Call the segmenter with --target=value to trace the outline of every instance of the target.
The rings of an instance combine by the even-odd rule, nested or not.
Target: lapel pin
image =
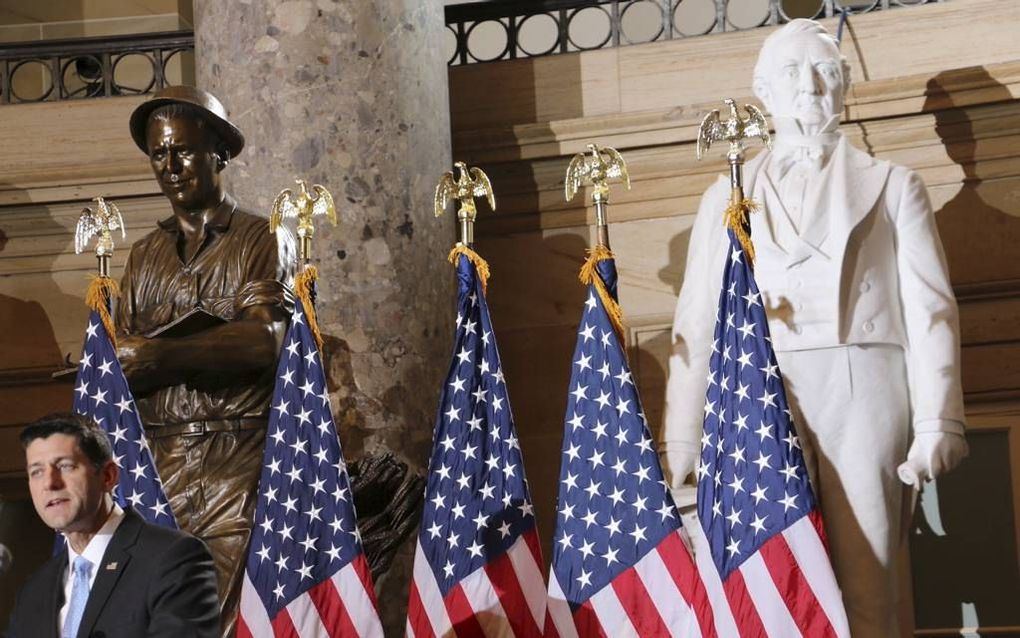
[[[106,565],[106,570],[111,571],[113,571],[117,569],[118,564],[116,561],[112,562],[111,562]]]

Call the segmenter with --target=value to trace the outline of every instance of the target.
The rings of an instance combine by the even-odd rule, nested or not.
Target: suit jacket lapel
[[[836,246],[844,246],[851,232],[873,208],[885,185],[891,166],[887,161],[876,160],[866,153],[851,146],[843,136],[837,144],[829,163],[821,176],[824,188],[814,188],[805,212],[811,216],[801,233],[802,239],[819,251],[831,234]]]
[[[134,545],[143,525],[142,519],[131,509],[125,509],[125,516],[114,533],[103,557],[89,595],[78,632],[78,638],[89,636],[116,584],[131,558],[130,548]]]
[[[58,555],[51,558],[45,567],[46,575],[42,578],[42,582],[51,584],[45,597],[40,601],[41,605],[39,619],[34,623],[40,630],[39,636],[43,636],[56,638],[59,634],[59,611],[64,601],[64,575],[66,571],[68,560],[66,546]]]

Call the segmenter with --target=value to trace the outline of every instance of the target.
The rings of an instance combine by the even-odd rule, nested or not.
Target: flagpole
[[[610,183],[622,181],[630,190],[630,179],[626,164],[621,154],[611,147],[588,143],[587,152],[575,155],[568,164],[564,180],[564,190],[566,201],[571,201],[582,187],[587,186],[593,190],[591,195],[596,217],[596,244],[588,252],[588,256],[578,276],[584,285],[594,285],[609,315],[613,326],[620,338],[624,338],[622,311],[617,298],[615,284],[615,267],[609,268],[608,283],[598,271],[598,263],[615,259],[610,249],[608,222],[608,211]]]
[[[75,233],[75,253],[80,254],[87,248],[91,238],[96,237],[95,253],[97,260],[97,273],[87,289],[85,303],[99,314],[112,342],[116,345],[116,337],[111,315],[113,299],[119,294],[117,283],[110,277],[110,265],[115,246],[112,231],[120,230],[122,239],[126,238],[125,226],[119,208],[112,202],[105,201],[101,195],[92,199],[95,204],[95,210],[88,206],[84,207],[77,221]]]
[[[323,341],[317,321],[315,309],[315,284],[318,278],[318,269],[311,264],[312,242],[315,231],[314,217],[324,216],[334,228],[337,224],[337,212],[332,194],[323,186],[318,184],[309,185],[309,181],[299,178],[294,179],[298,187],[297,192],[289,188],[282,189],[275,200],[270,213],[270,233],[275,234],[285,218],[297,218],[296,232],[298,239],[298,271],[294,283],[295,294],[301,300],[310,328],[320,352],[323,346]]]
[[[700,126],[697,142],[697,157],[699,161],[714,142],[728,142],[728,149],[726,155],[730,170],[731,198],[725,213],[726,224],[736,235],[751,263],[754,259],[754,251],[750,236],[750,224],[749,213],[758,206],[744,195],[742,174],[745,147],[746,142],[758,138],[767,148],[771,148],[771,139],[765,117],[759,109],[752,105],[743,105],[748,118],[741,118],[734,100],[728,97],[725,101],[729,116],[725,121],[721,120],[719,110],[713,110],[705,116]]]

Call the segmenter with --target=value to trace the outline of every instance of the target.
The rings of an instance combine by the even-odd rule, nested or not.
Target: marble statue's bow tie
[[[795,164],[815,171],[820,171],[824,161],[826,153],[823,145],[783,144],[785,145],[777,145],[773,152],[773,156],[776,160],[779,175],[784,176]]]

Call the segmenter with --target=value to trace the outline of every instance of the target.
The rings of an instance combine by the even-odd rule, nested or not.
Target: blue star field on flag
[[[296,599],[320,583],[329,579],[363,553],[348,474],[331,409],[324,371],[314,336],[308,326],[302,301],[298,298],[280,356],[270,414],[255,515],[246,567],[246,572],[270,620]]]
[[[169,505],[149,448],[133,397],[109,335],[98,313],[91,311],[76,380],[73,403],[74,411],[92,418],[107,432],[113,451],[114,460],[120,469],[119,482],[114,491],[115,500],[122,507],[131,507],[148,522],[176,529],[177,525]]]
[[[535,519],[495,337],[483,288],[473,262],[461,254],[457,264],[458,288],[458,311],[452,361],[443,388],[435,428],[419,542],[444,597],[460,581],[490,561],[502,555],[525,533],[535,528]]]
[[[770,337],[767,320],[753,271],[731,229],[730,247],[724,273],[709,370],[701,458],[697,471],[699,519],[710,544],[712,557],[723,579],[771,539],[816,507]]]
[[[588,295],[574,350],[565,422],[552,571],[572,609],[576,609],[682,526],[664,477],[624,350],[594,283],[588,285]],[[609,294],[616,298],[616,272],[614,259],[598,260],[596,268]]]

